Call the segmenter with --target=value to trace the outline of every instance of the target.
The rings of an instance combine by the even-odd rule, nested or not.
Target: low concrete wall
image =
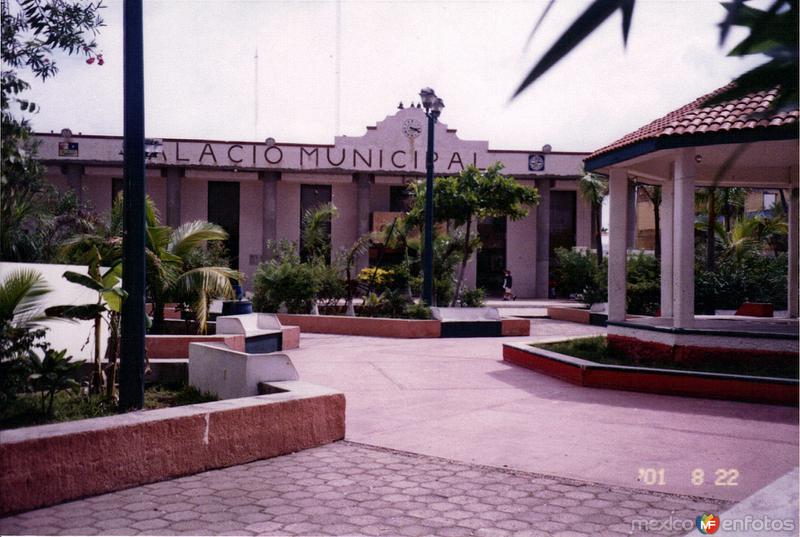
[[[531,323],[529,319],[515,318],[505,318],[501,320],[502,328],[501,336],[529,336],[530,334]]]
[[[147,335],[145,344],[147,353],[149,359],[180,358],[188,359],[189,355],[189,345],[193,342],[205,343],[222,342],[229,346],[231,349],[243,352],[245,351],[245,339],[244,335],[234,334],[228,335],[212,335],[208,336],[196,335]]]
[[[422,320],[335,316],[322,316],[298,314],[277,314],[283,325],[297,325],[302,332],[397,338],[438,338],[441,334],[441,326],[439,320]]]
[[[343,394],[321,386],[296,381],[270,383],[289,392],[156,410],[135,412],[121,415],[25,428],[0,432],[0,516],[176,477],[290,453],[343,439],[345,435],[345,400]]]
[[[768,363],[788,368],[797,363],[798,351],[776,350],[765,348],[751,348],[733,338],[717,337],[710,337],[703,340],[698,337],[700,344],[668,344],[637,337],[632,337],[609,333],[607,337],[609,350],[617,356],[629,358],[645,365],[649,362],[666,361],[697,369],[720,363],[735,363],[745,367],[756,369],[761,364]],[[767,347],[770,341],[765,338],[756,340],[757,344]],[[789,341],[787,346],[796,345],[797,341]],[[785,340],[778,340],[777,344],[786,343]],[[651,334],[647,332],[640,331],[647,337]],[[656,338],[661,334],[655,333]],[[686,337],[687,342],[692,340]]]
[[[590,311],[587,309],[583,309],[564,307],[547,307],[547,315],[552,319],[586,324],[590,324]]]
[[[299,326],[282,326],[282,346],[281,350],[286,350],[299,348],[301,331]]]
[[[797,380],[745,376],[600,364],[523,344],[503,344],[503,360],[580,386],[715,399],[722,399],[792,406],[797,406],[799,393]]]

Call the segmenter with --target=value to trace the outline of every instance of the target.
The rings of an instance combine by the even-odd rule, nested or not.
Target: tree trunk
[[[725,192],[723,211],[724,223],[725,229],[728,234],[731,230],[731,220],[730,193],[730,189],[726,187]]]
[[[115,312],[111,312],[109,323],[109,335],[106,356],[109,365],[107,369],[106,380],[106,398],[109,400],[115,400],[115,395],[116,374],[119,357],[119,351],[120,335],[119,330],[120,314]]]
[[[467,220],[466,224],[465,241],[461,265],[454,292],[453,298],[449,307],[454,307],[458,302],[466,268],[471,252],[470,251],[471,215]]]
[[[595,244],[597,256],[597,261],[598,267],[602,265],[603,258],[602,237],[602,205],[599,203],[592,203],[593,216],[595,223]]]
[[[165,303],[161,297],[153,296],[153,309],[152,314],[153,318],[151,330],[155,334],[160,334],[164,333],[164,326],[165,322],[164,313]]]
[[[708,211],[707,233],[706,266],[706,270],[710,272],[715,270],[715,234],[716,212],[716,191],[715,187],[708,187]]]
[[[351,269],[349,263],[346,268],[346,287],[347,291],[346,306],[346,311],[344,315],[354,317],[355,315],[353,300],[353,288],[352,290],[353,283],[351,279]]]
[[[104,378],[100,354],[101,338],[101,329],[102,317],[98,316],[94,320],[94,360],[93,373],[90,385],[90,389],[91,393],[101,393],[104,381]]]

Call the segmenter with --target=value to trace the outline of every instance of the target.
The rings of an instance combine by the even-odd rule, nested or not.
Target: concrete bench
[[[435,307],[431,309],[433,318],[441,321],[441,337],[497,337],[502,336],[502,323],[498,310],[494,308],[447,308]]]
[[[276,315],[264,313],[253,313],[244,315],[222,316],[216,318],[216,331],[217,335],[226,334],[243,334],[245,338],[245,352],[252,353],[263,353],[280,351],[299,347],[299,340],[300,328],[295,326],[283,326]]]
[[[445,322],[468,322],[491,321],[501,321],[498,308],[486,307],[432,307],[431,311],[433,318]]]
[[[294,381],[299,380],[299,376],[289,357],[283,354],[252,354],[231,349],[222,343],[191,343],[189,350],[189,384],[202,391],[206,391],[216,394],[221,400],[259,395],[258,385],[263,382]]]

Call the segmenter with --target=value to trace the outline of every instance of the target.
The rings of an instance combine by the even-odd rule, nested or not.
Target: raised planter
[[[604,388],[660,394],[743,401],[791,406],[798,406],[798,380],[764,377],[755,377],[725,374],[601,364],[530,346],[526,344],[503,344],[503,360],[581,386],[597,388]]]
[[[770,318],[774,316],[774,305],[770,303],[761,303],[745,302],[736,310],[735,315],[740,316],[749,316]]]
[[[147,335],[145,342],[147,354],[149,359],[188,359],[189,355],[189,345],[193,342],[205,343],[220,342],[225,343],[230,348],[241,352],[245,352],[245,336],[241,334],[225,334],[222,335]]]
[[[579,323],[584,324],[590,324],[590,318],[591,314],[590,310],[567,307],[562,307],[552,306],[547,308],[547,316],[552,319]]]
[[[277,314],[282,324],[299,326],[302,332],[379,337],[402,338],[438,338],[441,334],[440,321],[436,320],[395,319],[385,318],[310,315],[301,314]]]
[[[424,320],[360,317],[296,314],[278,314],[281,323],[299,326],[300,330],[307,333],[319,333],[362,336],[412,339],[417,338],[436,338],[443,337],[441,320]],[[530,323],[529,319],[505,318],[500,321],[500,330],[497,336],[525,336],[530,335]]]
[[[114,416],[39,426],[0,432],[0,515],[7,515],[84,497],[290,453],[343,439],[345,434],[345,400],[343,394],[327,388],[297,381],[270,383],[279,393],[156,410],[135,412]]]

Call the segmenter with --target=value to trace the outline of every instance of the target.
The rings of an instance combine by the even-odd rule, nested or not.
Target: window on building
[[[301,185],[300,228],[300,245],[301,255],[305,248],[302,231],[303,227],[303,218],[307,211],[312,211],[327,203],[330,203],[332,199],[332,187],[329,185]],[[329,239],[331,232],[331,224],[330,220],[326,224],[326,229]],[[330,261],[330,251],[328,254],[328,261]]]
[[[576,242],[576,191],[551,191],[550,226],[550,257],[551,267],[555,259],[554,252],[556,248],[564,248],[569,249],[575,246]]]
[[[240,182],[226,181],[208,181],[208,221],[223,227],[230,237],[224,243],[230,255],[231,267],[239,269],[239,237],[240,215]]]
[[[411,206],[411,196],[407,186],[403,185],[404,186],[390,186],[390,211],[395,212],[407,212]]]

